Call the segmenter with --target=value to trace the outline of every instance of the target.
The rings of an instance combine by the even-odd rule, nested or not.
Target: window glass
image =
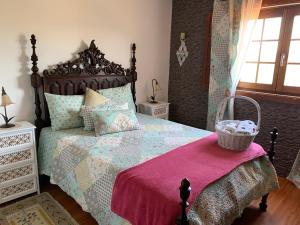
[[[288,59],[288,63],[300,63],[300,41],[291,41],[290,44]]]
[[[250,44],[248,48],[246,57],[246,61],[252,61],[256,62],[260,59],[259,58],[260,42],[254,42],[250,43]]]
[[[299,87],[300,87],[300,65],[287,65],[285,78],[284,85],[284,86]]]
[[[292,35],[292,39],[300,39],[300,15],[296,16],[294,18],[293,26]]]
[[[265,64],[261,63],[259,66],[258,76],[257,79],[257,83],[266,84],[272,84],[273,80],[273,76],[274,72],[275,64]]]
[[[256,21],[255,26],[253,30],[252,39],[245,55],[245,61],[241,70],[240,87],[269,92],[270,91],[280,94],[300,94],[300,6],[293,7],[280,7],[263,9],[260,15],[260,19]],[[254,21],[250,21],[250,27],[252,27]]]
[[[276,60],[277,51],[278,45],[278,41],[268,41],[266,42],[262,42],[261,50],[260,61],[263,62],[275,62]]]
[[[241,76],[240,81],[244,82],[255,83],[256,78],[257,64],[258,63],[245,63],[242,68],[241,72]]]
[[[253,31],[252,38],[254,40],[261,40],[262,33],[263,23],[264,20],[262,19],[258,19],[256,23]],[[252,21],[251,21],[252,23],[254,22]],[[251,27],[253,26],[248,26]]]
[[[280,17],[275,17],[273,18],[269,18],[265,19],[264,23],[263,36],[263,40],[278,40],[280,35],[281,22],[282,18]]]

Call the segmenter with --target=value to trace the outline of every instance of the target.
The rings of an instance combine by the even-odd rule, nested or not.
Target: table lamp
[[[9,122],[14,118],[14,116],[10,118],[8,118],[7,113],[6,107],[9,105],[14,104],[11,100],[9,96],[6,93],[4,89],[4,87],[2,87],[2,102],[0,106],[3,106],[4,108],[4,112],[5,114],[0,113],[4,119],[5,123],[6,124],[1,125],[0,128],[9,128],[15,126],[14,124],[10,124]]]
[[[158,103],[155,98],[156,98],[156,92],[161,91],[161,89],[157,80],[156,79],[152,79],[152,85],[153,95],[151,96],[150,97],[151,100],[150,103],[154,104]]]
[[[151,101],[149,102],[152,104],[156,104],[159,103],[155,100],[156,96],[156,92],[161,91],[161,89],[159,85],[157,80],[155,79],[153,79],[152,82],[152,94],[153,92],[152,96],[150,96]]]

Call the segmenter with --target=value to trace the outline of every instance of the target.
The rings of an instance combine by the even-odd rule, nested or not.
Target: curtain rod
[[[291,3],[287,4],[282,4],[274,5],[260,7],[263,9],[272,8],[286,7],[291,6],[296,6],[300,5],[300,3]]]

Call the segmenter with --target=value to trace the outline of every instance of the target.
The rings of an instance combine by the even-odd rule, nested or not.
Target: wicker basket
[[[244,96],[232,96],[225,98],[220,104],[218,108],[215,125],[216,132],[218,136],[218,143],[221,147],[232,150],[241,151],[246,150],[254,140],[256,136],[259,132],[261,120],[261,110],[259,105],[254,99]],[[239,123],[239,121],[237,120],[222,120],[224,116],[225,109],[228,102],[228,101],[232,99],[243,99],[248,101],[254,104],[256,107],[258,113],[258,117],[257,126],[256,132],[250,135],[234,133],[230,133],[223,130],[222,127],[227,124],[232,123]]]

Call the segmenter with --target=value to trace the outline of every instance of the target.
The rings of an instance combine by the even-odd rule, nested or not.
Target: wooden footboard
[[[276,140],[278,136],[278,129],[276,128],[275,127],[271,133],[270,131],[271,137],[271,142],[270,140],[271,146],[268,152],[267,152],[270,162],[274,165],[275,148]],[[267,201],[269,193],[267,195],[263,196],[260,204],[259,205],[261,211],[266,212],[267,208]]]
[[[191,186],[189,180],[185,177],[181,182],[180,189],[179,187],[180,193],[181,202],[180,204],[181,210],[181,214],[179,218],[178,217],[177,225],[189,225],[189,221],[187,217],[187,209],[189,206],[188,199],[190,195],[191,190]],[[267,153],[269,159],[272,164],[274,165],[275,148],[276,140],[278,136],[278,129],[274,128],[272,132],[270,132],[271,136],[271,142],[270,140],[271,145],[270,148]],[[264,211],[265,212],[267,208],[267,204],[268,194],[264,196],[263,196],[260,205],[259,203],[260,210]]]

